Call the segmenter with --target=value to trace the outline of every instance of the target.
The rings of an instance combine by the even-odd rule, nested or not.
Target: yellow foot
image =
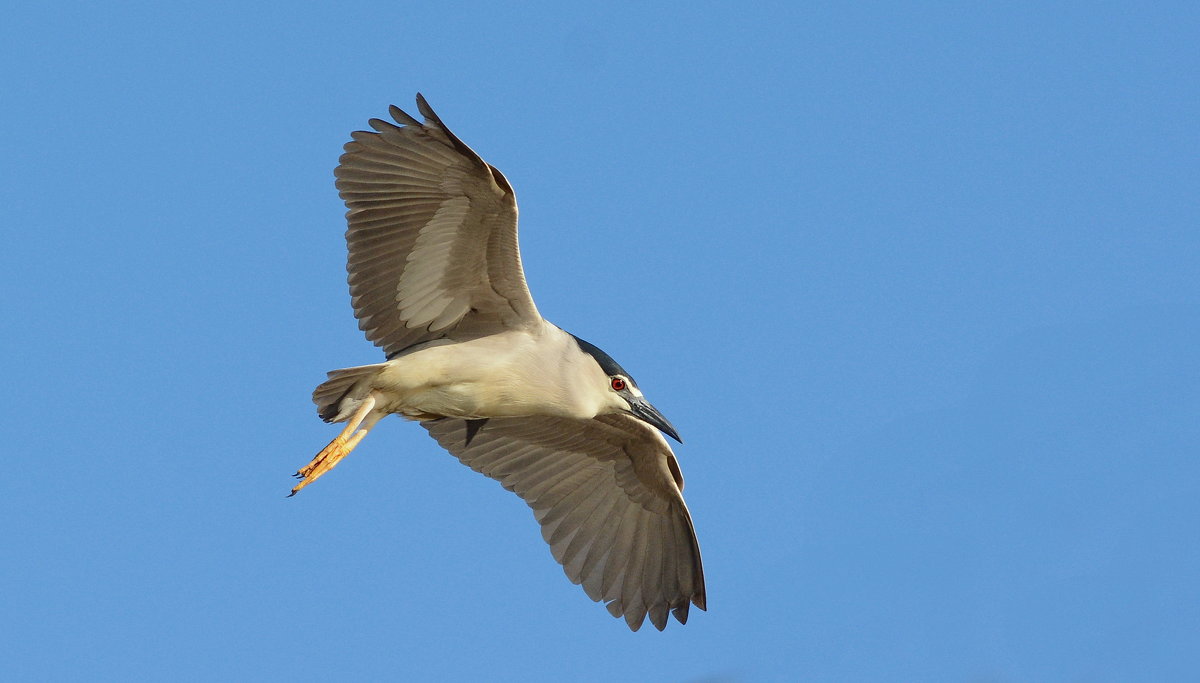
[[[332,469],[336,464],[353,450],[358,443],[366,435],[366,430],[360,430],[347,440],[344,435],[340,435],[335,438],[306,465],[299,470],[295,476],[303,480],[292,489],[289,497],[294,495]]]
[[[339,434],[306,465],[294,475],[302,480],[291,491],[289,497],[294,495],[332,469],[336,464],[353,450],[367,433],[378,417],[368,422],[363,428],[359,428],[376,403],[375,394],[370,394],[351,418],[346,428]]]

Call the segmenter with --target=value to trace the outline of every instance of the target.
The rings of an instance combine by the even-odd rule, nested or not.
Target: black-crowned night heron
[[[674,454],[659,430],[678,440],[676,430],[646,399],[631,375],[601,350],[541,318],[526,286],[518,249],[516,196],[506,178],[451,133],[419,93],[416,100],[424,124],[393,106],[389,112],[399,125],[372,118],[373,132],[354,132],[336,169],[337,187],[348,208],[348,277],[354,312],[367,337],[386,352],[387,362],[332,371],[312,396],[326,422],[348,422],[344,430],[296,475],[302,479],[293,494],[319,478],[353,450],[380,418],[392,413],[417,421],[458,460],[521,496],[532,509],[553,554],[573,582],[636,631],[647,615],[658,630],[664,629],[669,612],[685,624],[690,603],[705,610],[705,591],[700,554],[690,515],[682,497],[683,480]]]

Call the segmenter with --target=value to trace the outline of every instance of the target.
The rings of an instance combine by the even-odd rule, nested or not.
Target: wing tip
[[[627,624],[631,631],[636,632],[641,628],[647,615],[647,611],[644,609],[636,609],[625,612],[624,617]]]
[[[605,605],[608,612],[615,618],[623,618],[632,632],[637,632],[647,618],[658,631],[664,631],[669,621],[669,617],[673,616],[679,624],[686,625],[689,617],[690,606],[694,605],[702,611],[707,611],[704,592],[699,592],[687,598],[681,603],[673,606],[667,603],[659,603],[648,607],[642,606],[626,610],[619,600],[613,600]]]
[[[659,603],[648,609],[648,615],[652,625],[660,632],[664,630],[667,624],[669,615],[668,606],[664,603]]]
[[[392,123],[378,118],[373,117],[368,120],[368,125],[377,132],[394,131],[399,130],[399,127]]]
[[[416,95],[416,101],[419,113],[427,120],[422,126],[432,124],[445,135],[447,139],[457,151],[477,165],[484,168],[490,167],[482,158],[451,131],[439,117],[423,95],[419,91]]]
[[[427,119],[425,120],[435,123],[444,130],[445,126],[429,104],[425,97],[418,91],[415,98],[419,113]]]
[[[389,105],[389,113],[396,122],[403,125],[420,127],[422,124],[413,117],[395,105]]]

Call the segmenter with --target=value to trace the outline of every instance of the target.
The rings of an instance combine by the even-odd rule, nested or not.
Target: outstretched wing
[[[659,432],[632,416],[615,414],[589,420],[542,416],[489,419],[468,439],[468,421],[448,418],[422,423],[433,437],[467,466],[494,479],[523,498],[532,509],[553,554],[573,583],[580,584],[591,599],[606,602],[611,615],[624,618],[635,632],[648,614],[656,629],[664,629],[670,611],[682,623],[686,623],[690,603],[705,610],[706,600],[701,558],[690,515],[682,497],[682,477],[672,451]]]
[[[447,129],[419,93],[416,104],[425,121],[421,123],[393,105],[389,110],[397,125],[374,118],[369,123],[375,132],[355,131],[336,170],[336,185],[347,206],[348,277],[355,315],[368,338],[391,356],[418,343],[441,338],[466,339],[533,324],[541,320],[526,285],[518,249],[516,200],[508,181]]]

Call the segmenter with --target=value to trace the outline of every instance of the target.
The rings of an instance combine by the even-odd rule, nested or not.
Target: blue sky
[[[1200,509],[1200,202],[1200,12],[1193,3],[924,3],[591,5],[421,2],[342,5],[87,3],[10,7],[0,25],[0,201],[5,222],[2,429],[7,455],[1,480],[0,661],[18,679],[468,680],[873,681],[1194,680],[1200,673]],[[685,437],[678,451],[706,564],[710,607],[682,626],[631,633],[564,578],[519,499],[457,463],[414,425],[388,419],[333,473],[289,501],[290,476],[337,431],[317,418],[308,396],[327,370],[382,359],[356,328],[346,295],[342,211],[331,173],[347,135],[394,103],[409,110],[421,90],[451,128],[510,178],[518,193],[526,274],[543,315],[617,357]]]

